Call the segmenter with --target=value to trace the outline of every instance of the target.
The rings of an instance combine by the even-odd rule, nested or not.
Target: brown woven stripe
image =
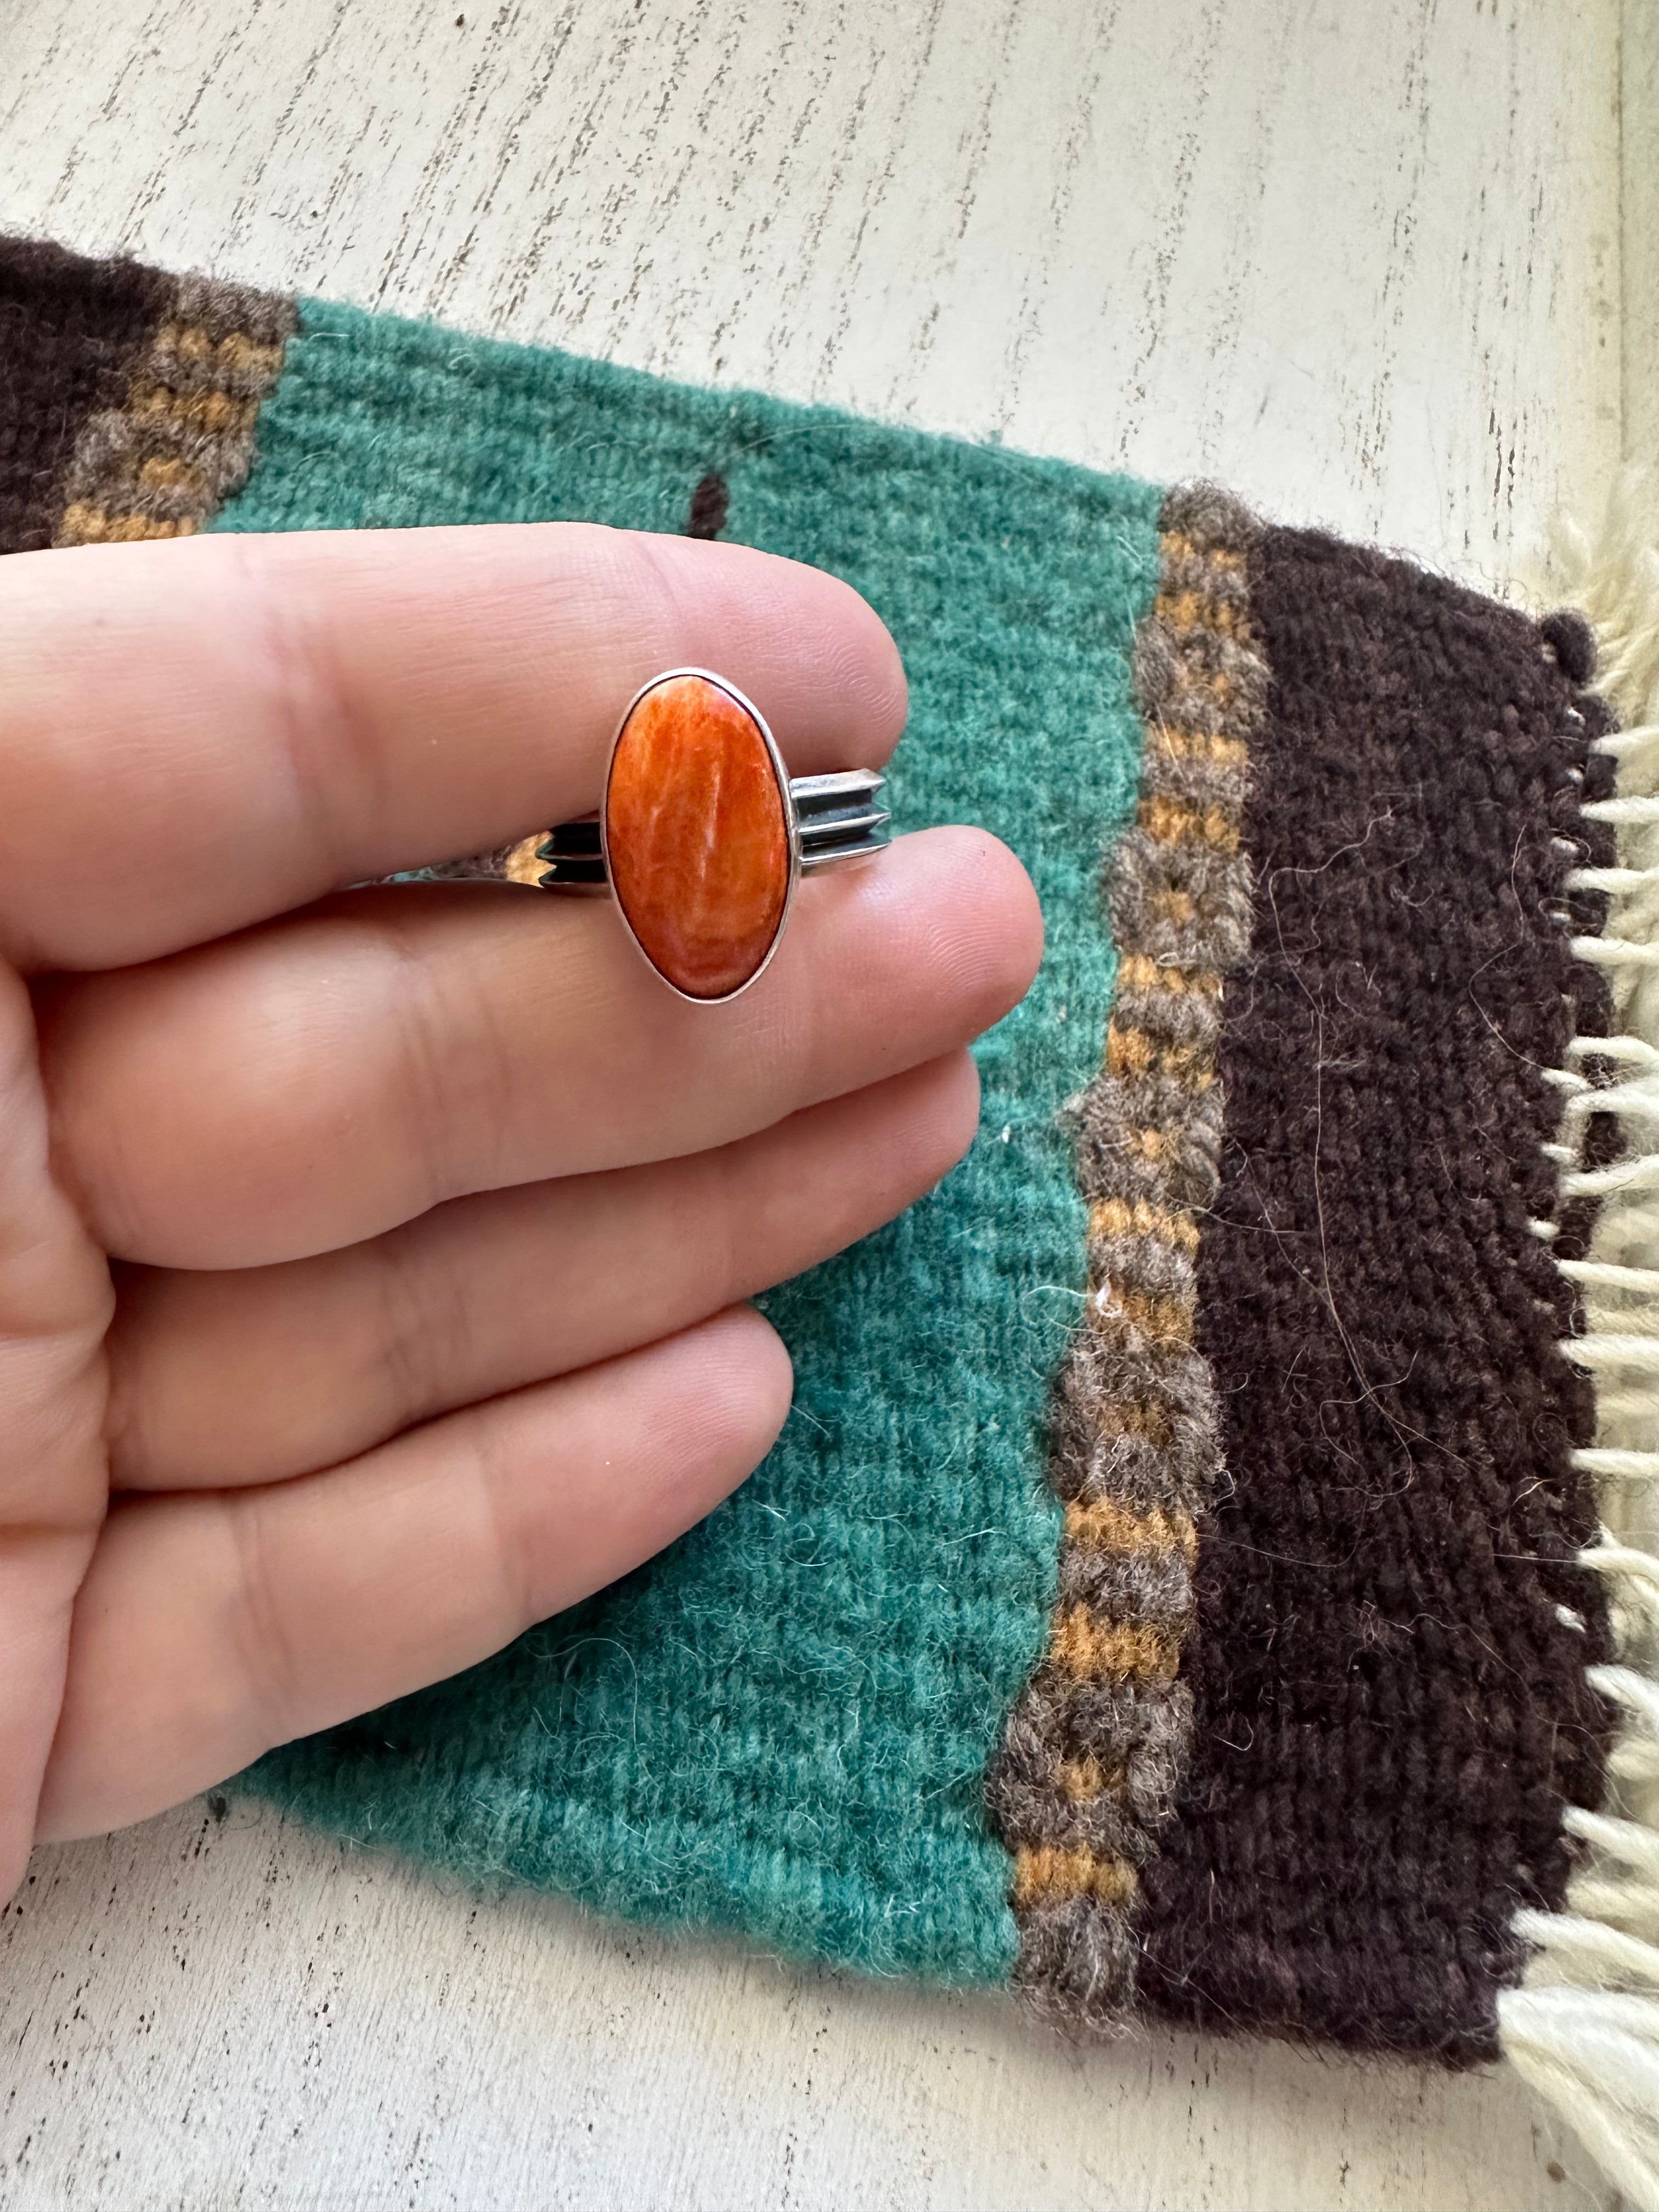
[[[171,296],[172,279],[125,261],[93,262],[45,243],[0,239],[0,553],[40,550],[53,543],[78,439],[91,418],[123,403],[139,359]]]
[[[1248,518],[1218,494],[1172,493],[1162,522],[1163,588],[1138,641],[1137,671],[1148,733],[1138,820],[1120,847],[1111,874],[1111,924],[1122,957],[1102,1071],[1082,1098],[1076,1130],[1079,1185],[1089,1206],[1090,1315],[1071,1345],[1057,1393],[1048,1477],[1066,1505],[1050,1648],[1012,1715],[988,1782],[988,1802],[1015,1859],[1011,1899],[1021,1936],[1016,1979],[1044,2010],[1102,2026],[1121,2017],[1135,1997],[1133,1911],[1142,1870],[1153,1857],[1188,1757],[1191,1701],[1176,1673],[1191,1611],[1195,1513],[1212,1489],[1218,1469],[1213,1384],[1194,1341],[1197,1210],[1213,1195],[1221,1101],[1214,1074],[1223,974],[1243,949],[1249,885],[1238,836],[1250,741],[1265,689],[1243,586]]]
[[[1230,1481],[1200,1521],[1195,1621],[1181,1667],[1194,1717],[1178,1820],[1140,1869],[1138,1983],[1143,2005],[1178,2019],[1473,2059],[1495,2054],[1495,1996],[1522,1963],[1509,1922],[1517,1905],[1559,1906],[1568,1866],[1563,1802],[1598,1802],[1604,1719],[1584,1670],[1607,1651],[1601,1595],[1571,1558],[1594,1528],[1593,1499],[1568,1454],[1591,1437],[1590,1392],[1555,1347],[1573,1325],[1572,1300],[1528,1218],[1553,1216],[1558,1099],[1547,1080],[1571,1034],[1604,1026],[1600,977],[1569,955],[1570,927],[1599,927],[1599,901],[1562,892],[1563,872],[1585,857],[1606,862],[1578,811],[1607,768],[1587,749],[1602,710],[1575,692],[1544,632],[1513,613],[1401,563],[1310,534],[1264,530],[1247,545],[1248,617],[1273,672],[1269,710],[1255,740],[1243,838],[1261,885],[1250,951],[1219,1006],[1216,1066],[1226,1109],[1220,1184],[1203,1219],[1195,1272],[1198,1343],[1215,1376]]]

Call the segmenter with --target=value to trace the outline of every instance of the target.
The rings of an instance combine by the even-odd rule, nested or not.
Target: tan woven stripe
[[[207,486],[204,473],[198,465],[177,454],[155,454],[143,462],[137,472],[139,483],[147,489],[176,489],[198,494]]]
[[[1176,640],[1186,640],[1202,635],[1218,635],[1230,641],[1242,639],[1247,633],[1247,617],[1231,600],[1193,589],[1160,593],[1153,611]]]
[[[1065,1534],[1066,1542],[1080,1549],[1105,1551],[1132,1555],[1164,1556],[1176,1552],[1191,1562],[1196,1558],[1197,1535],[1191,1515],[1182,1510],[1155,1507],[1145,1513],[1134,1512],[1108,1498],[1086,1504],[1071,1501],[1065,1508]]]
[[[1017,1909],[1025,1909],[1087,1895],[1115,1906],[1128,1901],[1139,1885],[1135,1869],[1123,1859],[1095,1854],[1084,1848],[1042,1847],[1019,1850],[1015,1856],[1012,1900]]]
[[[1216,805],[1201,808],[1161,793],[1155,793],[1141,801],[1138,819],[1148,836],[1160,843],[1196,842],[1205,844],[1218,852],[1231,853],[1237,851],[1240,832],[1236,812]]]
[[[1192,1303],[1178,1297],[1151,1296],[1109,1281],[1102,1285],[1091,1305],[1095,1328],[1127,1328],[1158,1341],[1190,1343],[1193,1338],[1194,1316]]]
[[[80,501],[66,507],[54,542],[59,545],[126,542],[178,538],[194,534],[201,526],[195,520],[159,518],[132,512],[109,514]]]
[[[230,378],[241,379],[268,388],[281,371],[283,349],[280,344],[262,344],[236,330],[219,338],[200,324],[184,325],[165,322],[156,334],[155,350],[176,356],[179,363],[198,368],[223,388]]]
[[[1059,1613],[1052,1626],[1049,1658],[1062,1672],[1081,1681],[1143,1680],[1164,1683],[1175,1678],[1180,1653],[1176,1642],[1150,1627],[1134,1623],[1104,1620],[1080,1603]]]
[[[1150,1124],[1123,1124],[1119,1139],[1124,1157],[1155,1168],[1170,1166],[1183,1158],[1188,1147],[1188,1130],[1186,1123],[1166,1122]],[[1212,1076],[1203,1085],[1195,1083],[1188,1086],[1195,1095],[1203,1088],[1212,1087]]]
[[[1178,530],[1164,532],[1160,543],[1161,562],[1166,577],[1174,570],[1193,566],[1206,569],[1217,576],[1243,580],[1246,574],[1245,556],[1241,550],[1206,545],[1200,548],[1197,541]]]
[[[1196,919],[1198,912],[1197,901],[1190,891],[1167,890],[1154,894],[1149,902],[1149,908],[1154,918],[1184,926],[1191,923]]]
[[[1121,1027],[1115,1022],[1109,1030],[1106,1059],[1108,1073],[1121,1079],[1156,1075],[1199,1092],[1209,1089],[1214,1082],[1213,1054],[1200,1047],[1169,1044],[1144,1028]]]
[[[1149,748],[1167,759],[1183,762],[1194,761],[1242,773],[1249,765],[1249,748],[1238,739],[1164,721],[1149,732]]]
[[[251,432],[257,415],[258,400],[240,398],[213,387],[181,392],[161,385],[148,385],[134,391],[125,411],[136,422],[167,425],[219,437],[239,436]]]
[[[1119,965],[1119,993],[1166,993],[1177,996],[1191,994],[1218,999],[1223,981],[1218,970],[1207,968],[1181,969],[1160,964],[1141,954],[1126,952]]]
[[[1212,671],[1188,670],[1183,672],[1175,696],[1178,698],[1183,696],[1210,698],[1221,706],[1230,708],[1236,700],[1238,687],[1237,680],[1229,670]]]
[[[1212,1377],[1194,1344],[1199,1207],[1213,1191],[1221,1109],[1215,1055],[1222,977],[1248,939],[1250,885],[1240,836],[1250,738],[1266,688],[1249,620],[1248,519],[1217,496],[1198,492],[1166,501],[1162,586],[1138,641],[1137,670],[1148,738],[1137,817],[1114,860],[1112,910],[1120,954],[1118,994],[1099,1075],[1079,1103],[1079,1169],[1089,1223],[1091,1297],[1061,1377],[1050,1481],[1064,1502],[1059,1601],[1046,1656],[1010,1717],[988,1788],[1014,1859],[1011,1899],[1021,1934],[1018,1978],[1039,2006],[1103,2026],[1121,2018],[1133,2001],[1135,1869],[1155,1853],[1185,1765],[1192,1705],[1176,1680],[1191,1612],[1197,1516],[1219,1475]]]
[[[1133,1235],[1156,1239],[1190,1255],[1197,1253],[1199,1229],[1188,1212],[1159,1206],[1142,1199],[1132,1200],[1115,1197],[1098,1200],[1090,1210],[1090,1230],[1091,1236],[1114,1237]]]

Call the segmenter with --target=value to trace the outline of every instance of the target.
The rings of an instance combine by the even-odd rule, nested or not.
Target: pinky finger
[[[763,1458],[788,1412],[792,1379],[787,1352],[758,1314],[739,1308],[650,1347],[435,1420],[333,1470],[259,1488],[146,1498],[121,1504],[111,1516],[76,1605],[66,1693],[40,1802],[37,1841],[98,1832],[141,1819],[234,1772],[276,1744],[323,1728],[459,1671],[652,1555],[710,1510]]]

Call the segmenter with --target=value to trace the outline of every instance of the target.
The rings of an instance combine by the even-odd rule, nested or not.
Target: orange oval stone
[[[632,708],[613,751],[605,794],[604,831],[612,884],[628,923],[653,966],[684,994],[705,1001],[731,996],[758,972],[778,935],[788,898],[790,853],[784,797],[764,734],[752,715],[720,687],[702,677],[684,674],[655,685]]]

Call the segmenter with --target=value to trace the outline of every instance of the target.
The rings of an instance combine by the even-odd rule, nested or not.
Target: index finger
[[[25,971],[118,966],[201,942],[354,882],[495,848],[596,806],[609,738],[634,690],[662,668],[699,664],[727,676],[762,708],[795,774],[883,763],[904,722],[904,681],[896,651],[878,617],[852,589],[819,571],[739,546],[568,523],[388,532],[209,538],[15,555],[0,564],[0,946]]]

